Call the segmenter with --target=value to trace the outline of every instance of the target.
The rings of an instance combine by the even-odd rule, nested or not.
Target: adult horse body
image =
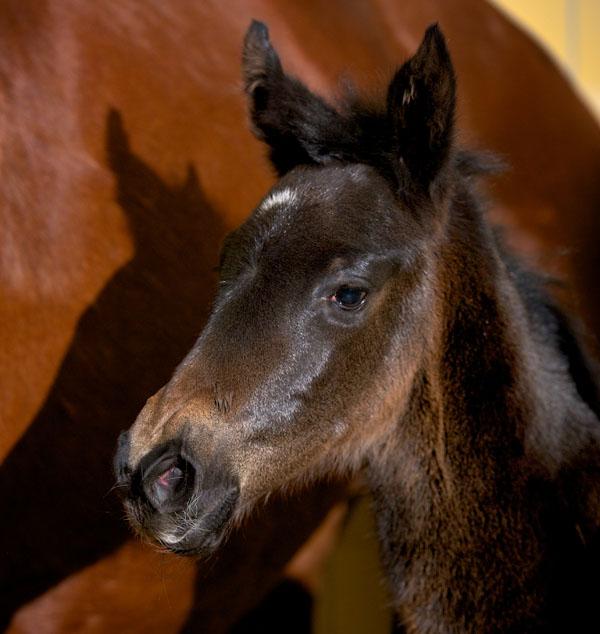
[[[477,157],[458,148],[454,140],[455,78],[445,41],[437,27],[430,27],[417,53],[399,69],[389,85],[384,109],[351,101],[338,112],[284,72],[263,24],[255,22],[246,34],[244,72],[255,132],[270,145],[272,162],[282,178],[243,225],[228,236],[221,257],[221,285],[207,326],[168,384],[149,400],[131,430],[122,435],[116,463],[120,484],[128,488],[126,504],[133,526],[175,552],[195,554],[213,551],[234,524],[270,493],[326,474],[364,473],[374,496],[380,540],[396,612],[410,632],[590,631],[600,623],[593,597],[598,587],[598,529],[600,525],[600,425],[592,376],[564,318],[545,295],[539,283],[506,254],[482,214],[472,178],[487,168]]]
[[[564,77],[534,41],[490,5],[479,0],[399,2],[388,0],[283,3],[261,0],[230,3],[190,0],[106,0],[102,2],[6,0],[0,8],[0,215],[0,456],[0,543],[0,627],[13,632],[176,632],[187,617],[199,631],[223,632],[276,582],[283,565],[332,501],[319,490],[292,505],[267,506],[267,522],[251,522],[245,538],[232,539],[209,568],[160,555],[130,539],[118,507],[106,493],[112,484],[110,461],[117,432],[129,425],[149,394],[162,385],[196,337],[206,317],[219,239],[256,201],[273,178],[259,145],[246,130],[239,80],[239,42],[252,16],[270,21],[290,67],[322,92],[334,93],[338,74],[348,68],[360,87],[372,86],[376,69],[389,68],[414,48],[426,24],[438,19],[451,40],[461,84],[460,122],[468,137],[505,155],[514,169],[494,189],[504,218],[520,228],[520,244],[560,270],[578,292],[578,311],[597,333],[600,329],[598,295],[587,291],[596,283],[600,153],[600,130]]]

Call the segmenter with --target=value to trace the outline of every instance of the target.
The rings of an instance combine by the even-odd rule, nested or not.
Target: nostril
[[[184,477],[184,472],[180,468],[176,466],[172,466],[160,476],[157,481],[157,484],[164,488],[169,489],[177,485]]]
[[[195,478],[195,470],[192,465],[180,456],[166,460],[162,459],[145,473],[143,480],[143,488],[147,499],[158,512],[171,512],[184,508],[193,490]]]
[[[160,506],[164,505],[168,500],[176,495],[178,489],[185,485],[186,475],[185,471],[179,465],[173,465],[157,477],[151,486],[154,500]]]

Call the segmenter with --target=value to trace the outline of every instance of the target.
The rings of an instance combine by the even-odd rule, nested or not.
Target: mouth
[[[230,532],[231,519],[239,503],[240,489],[238,479],[222,458],[215,454],[201,461],[189,451],[181,440],[171,440],[155,447],[142,457],[134,468],[127,467],[126,458],[117,460],[116,469],[117,481],[130,524],[139,535],[167,550],[184,555],[197,555],[210,554],[221,544]]]
[[[164,548],[176,554],[190,556],[206,556],[215,551],[228,535],[229,521],[233,515],[239,495],[239,490],[236,485],[226,489],[211,489],[199,492],[182,511],[167,513],[146,512],[143,520],[139,523],[139,514],[134,513],[134,523],[140,525],[144,535],[150,538]]]

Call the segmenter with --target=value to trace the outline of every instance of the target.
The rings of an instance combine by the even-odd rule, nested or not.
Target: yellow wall
[[[532,33],[551,51],[571,77],[579,90],[598,115],[600,115],[600,0],[494,0],[492,1]]]
[[[392,617],[386,583],[380,568],[376,532],[370,499],[364,498],[354,504],[341,539],[332,557],[328,563],[320,595],[316,603],[314,624],[315,634],[387,634],[391,631]]]

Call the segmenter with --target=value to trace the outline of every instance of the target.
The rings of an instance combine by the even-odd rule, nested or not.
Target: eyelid
[[[352,287],[371,288],[372,284],[371,279],[352,271],[344,270],[336,271],[327,276],[327,282],[331,286],[337,288],[344,286]]]

